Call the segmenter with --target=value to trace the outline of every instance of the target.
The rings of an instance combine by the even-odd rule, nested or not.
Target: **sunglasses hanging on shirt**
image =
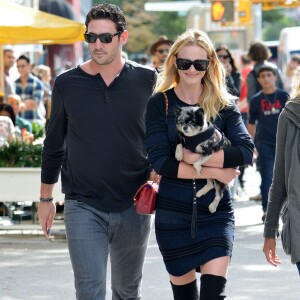
[[[105,43],[107,44],[112,42],[113,37],[121,34],[121,32],[118,32],[114,34],[107,33],[99,34],[99,35],[92,33],[85,33],[84,36],[86,42],[89,43],[95,43],[97,41],[98,37],[99,39],[101,42],[101,43]]]
[[[208,68],[209,64],[209,60],[207,59],[201,59],[195,60],[193,61],[189,59],[177,58],[176,60],[176,64],[179,70],[187,70],[193,65],[196,70],[199,71],[206,71]]]

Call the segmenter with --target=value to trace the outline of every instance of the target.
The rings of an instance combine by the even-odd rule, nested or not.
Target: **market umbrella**
[[[84,41],[83,36],[85,29],[84,24],[37,10],[32,8],[15,4],[0,0],[0,79],[0,95],[4,85],[2,73],[4,73],[3,58],[3,50],[1,45],[6,44],[42,44],[46,45],[53,44],[71,44],[80,41]]]
[[[84,24],[37,10],[27,7],[0,0],[0,44],[71,44],[78,41],[84,41],[83,36],[85,29]]]

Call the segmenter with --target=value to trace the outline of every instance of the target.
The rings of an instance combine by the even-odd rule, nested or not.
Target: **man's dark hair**
[[[252,44],[251,45],[249,49],[248,54],[248,55],[250,58],[252,60],[257,63],[260,63],[266,61],[264,60],[269,60],[270,56],[271,58],[271,53],[270,49],[263,43],[261,42],[256,42]]]
[[[259,77],[262,72],[271,71],[275,76],[277,75],[276,71],[273,67],[269,66],[263,66],[256,72],[256,76]]]
[[[116,24],[116,28],[118,32],[122,32],[127,29],[126,28],[126,21],[122,11],[117,5],[106,3],[102,4],[98,4],[92,7],[92,8],[89,12],[86,17],[85,25],[87,30],[89,24],[91,20],[97,20],[99,19],[110,20]]]
[[[30,64],[30,60],[27,56],[23,55],[19,56],[19,58],[17,59],[17,63],[19,60],[26,60],[27,63]]]
[[[3,52],[4,54],[8,52],[13,52],[13,49],[7,48],[3,50]]]
[[[291,60],[297,62],[299,65],[300,63],[300,55],[298,54],[294,54],[291,56]]]

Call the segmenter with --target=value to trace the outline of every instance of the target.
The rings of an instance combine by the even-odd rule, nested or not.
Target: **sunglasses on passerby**
[[[201,59],[195,60],[193,61],[189,59],[177,58],[176,60],[176,64],[179,70],[187,70],[193,65],[196,70],[199,71],[206,71],[208,68],[209,64],[209,60],[207,59]]]
[[[158,50],[155,51],[159,53],[160,54],[164,54],[162,53],[168,54],[169,52],[168,48],[167,50],[162,49],[158,49]]]
[[[217,55],[219,59],[228,59],[231,57],[228,55]]]
[[[114,36],[120,35],[121,33],[122,32],[118,32],[114,34],[107,33],[99,34],[99,35],[92,33],[85,33],[84,36],[86,42],[89,43],[95,43],[97,41],[98,37],[102,44],[103,43],[111,43]]]

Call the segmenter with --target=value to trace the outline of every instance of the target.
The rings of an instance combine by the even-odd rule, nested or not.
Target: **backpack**
[[[261,85],[258,81],[257,78],[257,74],[255,70],[254,71],[254,67],[249,73],[250,75],[251,73],[255,80],[255,86],[256,90],[255,94],[256,93],[262,90],[262,86]]]

